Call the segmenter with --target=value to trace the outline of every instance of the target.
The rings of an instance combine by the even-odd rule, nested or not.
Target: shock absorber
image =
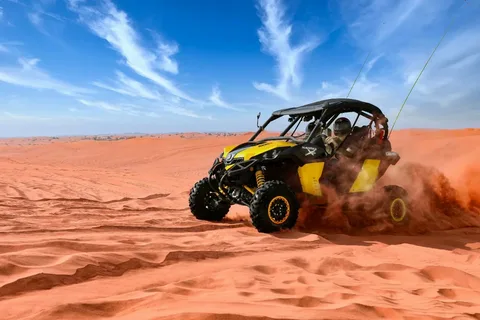
[[[255,173],[256,181],[258,189],[259,188],[265,183],[265,178],[263,173],[261,169],[258,169]]]

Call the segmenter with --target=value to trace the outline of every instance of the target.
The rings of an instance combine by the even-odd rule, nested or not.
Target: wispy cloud
[[[406,0],[402,1],[388,0],[379,0],[353,1],[343,0],[339,2],[341,13],[353,40],[357,42],[357,45],[367,50],[374,48],[385,47],[403,44],[414,39],[417,34],[426,26],[438,21],[438,18],[448,12],[457,1],[453,0],[446,0],[437,2],[433,7],[430,2],[419,0]]]
[[[195,118],[212,120],[213,118],[212,116],[208,115],[200,115],[190,110],[186,109],[185,108],[173,105],[164,105],[163,108],[166,111],[175,114]]]
[[[42,26],[43,20],[39,12],[32,12],[28,14],[28,18],[32,24],[38,28],[41,28]]]
[[[109,111],[117,111],[119,112],[124,110],[122,107],[105,102],[99,101],[92,101],[81,99],[78,100],[78,101],[83,104],[87,106],[95,107],[103,109]]]
[[[164,39],[154,30],[148,29],[152,35],[156,42],[157,46],[157,59],[158,69],[174,74],[178,74],[179,70],[178,63],[171,57],[179,52],[179,45],[174,42],[170,42]]]
[[[52,90],[67,96],[80,96],[84,94],[92,93],[92,91],[87,89],[75,86],[54,78],[45,71],[38,67],[39,59],[31,59],[22,58],[18,59],[19,67],[0,67],[0,81],[20,86],[38,89]]]
[[[166,43],[161,43],[161,41],[158,45],[158,50],[159,54],[158,61],[159,67],[160,69],[171,73],[176,74],[178,73],[178,63],[170,57],[178,52],[178,45],[176,44],[171,45]]]
[[[21,122],[27,122],[31,123],[40,122],[63,121],[74,120],[97,121],[101,120],[93,117],[77,116],[37,116],[14,113],[5,111],[0,114],[0,121],[3,120]]]
[[[84,105],[91,107],[95,107],[111,112],[115,112],[128,114],[134,116],[144,116],[153,117],[157,118],[160,117],[157,113],[150,111],[146,111],[141,107],[133,105],[120,105],[102,101],[94,101],[82,99],[77,100]]]
[[[25,6],[25,4],[19,0],[6,0],[6,1],[17,4]]]
[[[7,116],[9,118],[17,120],[26,120],[45,121],[52,120],[52,118],[48,117],[42,117],[25,115],[8,112],[3,112],[3,115]]]
[[[171,96],[170,99],[161,95],[160,93],[133,79],[118,71],[116,73],[117,77],[117,81],[115,82],[115,86],[108,85],[100,82],[94,82],[93,84],[98,87],[115,92],[119,93],[126,96],[141,98],[147,99],[158,103],[157,108],[161,108],[167,112],[179,115],[197,118],[213,119],[209,116],[202,116],[181,106],[181,102],[179,98],[175,96]],[[103,105],[100,104],[96,106]]]
[[[8,19],[12,16],[8,14],[9,13],[5,14],[4,6],[0,6],[0,24],[2,27],[2,29],[4,25],[11,26],[13,26],[12,22]]]
[[[123,73],[119,71],[116,72],[117,80],[114,86],[109,85],[99,82],[94,82],[93,84],[98,87],[119,93],[125,95],[133,97],[140,97],[148,99],[157,100],[162,100],[162,96],[156,91],[152,90],[148,88],[143,84],[135,80],[128,77]]]
[[[67,19],[61,16],[47,11],[47,7],[55,3],[55,1],[49,0],[42,0],[33,2],[31,6],[28,6],[22,3],[18,3],[26,7],[27,13],[27,17],[33,26],[40,32],[47,36],[55,38],[55,35],[50,34],[47,30],[45,23],[45,17],[48,20],[53,20],[57,22],[65,22]]]
[[[477,84],[480,71],[480,43],[476,40],[480,35],[480,29],[474,20],[468,20],[480,14],[480,7],[472,8],[462,7],[457,3],[453,10],[451,1],[439,2],[437,7],[423,2],[412,4],[412,10],[404,13],[404,17],[391,15],[392,12],[400,12],[404,2],[395,2],[369,1],[368,9],[377,14],[377,20],[369,20],[367,16],[360,14],[358,20],[362,22],[349,31],[356,38],[359,34],[368,33],[376,36],[364,39],[360,37],[354,44],[366,50],[385,50],[385,54],[381,57],[384,63],[381,69],[376,69],[375,58],[370,61],[371,65],[367,63],[366,70],[355,85],[350,97],[373,102],[383,108],[391,117],[395,117],[408,92],[435,46],[453,17],[457,20],[432,58],[408,100],[397,125],[406,126],[425,126],[430,127],[453,126],[460,120],[460,127],[476,125],[474,118],[479,116],[478,107],[480,96]],[[321,98],[345,96],[356,74],[352,73],[346,76],[348,80],[324,83],[318,93]],[[385,26],[379,25],[377,21],[387,21],[391,26],[385,30]],[[414,31],[415,37],[410,37],[412,24],[420,28]],[[365,48],[365,41],[376,39],[376,42],[370,42],[371,48]],[[448,7],[452,12],[447,12]]]
[[[223,108],[232,110],[241,111],[242,109],[236,107],[224,101],[221,96],[221,92],[217,84],[212,88],[212,92],[209,98],[210,101],[215,105]]]
[[[205,119],[212,120],[213,118],[209,115],[200,115],[177,104],[173,102],[165,101],[158,105],[153,105],[139,106],[131,104],[116,104],[108,102],[100,101],[96,101],[84,99],[78,99],[78,102],[86,106],[102,109],[109,112],[129,114],[135,116],[160,117],[159,113],[152,110],[157,110],[162,109],[166,112],[183,116],[196,118],[201,119]]]
[[[22,44],[24,43],[17,41],[7,41],[3,42],[0,42],[0,51],[5,52],[11,52],[13,48],[15,51],[15,47],[24,45]]]
[[[415,96],[417,100],[423,103],[436,104],[441,107],[445,107],[454,105],[457,112],[467,107],[474,108],[478,108],[478,100],[480,96],[478,89],[478,75],[480,72],[480,44],[477,40],[480,36],[480,28],[477,26],[469,29],[454,32],[447,40],[446,38],[433,57],[415,88],[416,92]],[[404,85],[409,87],[412,85],[426,60],[429,52],[419,55],[419,53],[410,49],[401,55],[404,60],[403,69],[404,81]]]
[[[125,12],[120,10],[109,0],[104,0],[100,6],[96,7],[89,7],[84,5],[85,1],[73,0],[68,0],[69,8],[78,14],[81,20],[94,34],[104,39],[119,53],[124,57],[126,65],[128,66],[139,75],[161,86],[169,93],[192,102],[196,101],[176,86],[172,81],[159,74],[156,70],[161,70],[173,73],[178,72],[178,65],[170,58],[179,48],[168,44],[158,43],[159,50],[155,53],[143,46],[139,35],[134,29],[130,20]]]
[[[40,0],[40,2],[44,5],[51,5],[56,3],[56,0]]]
[[[297,87],[301,84],[300,65],[302,60],[306,54],[316,48],[320,43],[318,39],[312,38],[302,42],[296,46],[291,46],[292,25],[286,21],[285,14],[285,8],[280,0],[259,0],[259,9],[263,26],[258,31],[258,35],[264,51],[271,55],[276,59],[279,77],[276,87],[270,84],[254,82],[254,87],[259,90],[269,92],[289,101],[291,93],[290,90],[291,86]]]

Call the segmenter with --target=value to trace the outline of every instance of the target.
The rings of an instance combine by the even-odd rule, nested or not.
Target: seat
[[[323,149],[325,149],[325,144],[323,135],[318,135],[312,139],[310,143],[311,143]]]

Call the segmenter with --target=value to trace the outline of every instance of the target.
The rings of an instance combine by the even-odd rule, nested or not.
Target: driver
[[[310,122],[308,125],[307,124],[305,135],[305,140],[308,137],[313,130],[315,126],[315,121]]]
[[[326,145],[328,145],[332,144],[334,148],[333,149],[332,151],[337,150],[339,146],[345,139],[351,131],[352,127],[351,123],[349,119],[345,117],[341,117],[335,120],[333,128],[334,136],[328,136],[325,140]]]

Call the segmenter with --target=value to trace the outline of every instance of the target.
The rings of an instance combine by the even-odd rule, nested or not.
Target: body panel
[[[277,148],[286,147],[291,147],[296,146],[296,143],[284,141],[267,141],[260,144],[246,147],[247,148],[242,148],[238,150],[233,151],[235,154],[233,158],[243,158],[243,160],[248,160],[253,157],[263,153]],[[234,148],[230,149],[231,150]],[[227,158],[228,160],[228,155]]]
[[[320,182],[320,178],[322,175],[325,163],[326,162],[314,162],[306,164],[298,168],[298,174],[303,192],[311,195],[318,196],[322,196],[322,192]]]
[[[237,145],[231,145],[224,147],[223,154],[223,158],[225,158],[229,152],[233,150]]]
[[[372,188],[376,181],[379,173],[379,167],[382,160],[370,159],[365,159],[365,160],[359,173],[358,174],[356,179],[352,185],[349,191],[350,193],[363,192],[369,191]]]

